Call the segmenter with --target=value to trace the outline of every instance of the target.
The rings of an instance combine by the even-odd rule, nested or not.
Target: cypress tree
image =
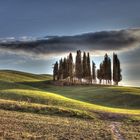
[[[98,79],[100,80],[100,84],[101,84],[103,79],[104,79],[104,64],[102,62],[100,65],[100,69],[98,71]]]
[[[63,78],[63,64],[62,57],[60,61],[59,60],[59,65],[58,76],[58,80],[64,79]]]
[[[87,57],[87,77],[90,82],[92,82],[91,79],[92,79],[91,76],[91,69],[90,60],[90,56],[88,52]]]
[[[105,54],[104,59],[102,63],[102,65],[100,69],[101,69],[101,73],[103,81],[104,80],[106,80],[106,84],[111,82],[111,61],[107,54]]]
[[[83,78],[87,78],[87,60],[86,53],[84,51],[83,58],[83,63],[82,68],[83,66],[83,72],[82,76]]]
[[[118,81],[119,83],[122,79],[121,71],[120,66],[120,62],[117,56],[117,54],[113,53],[113,80],[116,86],[117,84],[118,86]]]
[[[58,62],[56,61],[55,65],[54,63],[53,76],[53,80],[58,80]],[[56,79],[56,77],[57,77],[57,78]]]
[[[108,71],[107,69],[108,73],[108,77],[107,75],[108,83],[111,83],[112,78],[111,65],[111,59],[109,57],[108,62]]]
[[[96,79],[96,67],[94,62],[92,60],[92,78],[94,81],[95,83]]]
[[[99,80],[100,85],[101,83],[102,78],[101,75],[101,70],[99,69],[97,69],[97,77]]]
[[[81,81],[82,77],[82,66],[81,55],[81,51],[79,49],[77,52],[76,59],[75,70],[75,74],[77,78]]]
[[[70,53],[68,57],[68,63],[67,61],[68,65],[68,76],[70,77],[70,81],[74,80],[73,79],[73,60],[72,53]]]
[[[63,74],[63,79],[66,79],[68,76],[68,70],[67,59],[65,57],[62,64]]]
[[[108,76],[108,61],[109,59],[107,54],[106,53],[104,58],[103,65],[103,79],[107,80],[106,81],[106,85],[107,84]]]

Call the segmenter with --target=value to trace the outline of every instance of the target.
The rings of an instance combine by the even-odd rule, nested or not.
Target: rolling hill
[[[0,136],[5,137],[5,133],[11,138],[13,136],[19,137],[22,136],[30,138],[37,136],[37,129],[33,134],[33,130],[27,135],[27,128],[22,126],[24,121],[26,121],[26,118],[32,118],[32,122],[28,120],[27,124],[32,126],[36,125],[40,118],[41,123],[38,123],[38,125],[46,125],[42,122],[50,121],[52,125],[47,127],[45,126],[42,130],[43,132],[38,132],[42,137],[47,136],[43,133],[44,131],[47,133],[49,127],[56,129],[58,123],[63,128],[61,131],[66,128],[66,130],[69,129],[67,125],[75,122],[77,124],[73,124],[73,128],[71,131],[75,138],[87,138],[91,134],[95,138],[99,139],[102,134],[104,139],[113,139],[115,135],[110,129],[110,122],[118,121],[122,123],[122,127],[118,129],[120,129],[124,137],[128,139],[133,137],[140,138],[140,135],[137,134],[140,128],[135,126],[137,122],[140,123],[140,88],[134,87],[105,86],[101,85],[85,86],[55,86],[50,84],[48,80],[52,80],[52,76],[47,74],[39,75],[16,71],[6,70],[0,70],[0,116],[1,120],[6,120],[2,122],[4,127],[0,127]],[[19,130],[14,126],[14,130],[8,129],[4,133],[3,131],[5,127],[8,127],[8,125],[5,121],[8,121],[9,116],[12,124],[21,123],[21,129],[24,129],[23,134],[19,134],[20,130]],[[62,133],[55,136],[52,135],[56,132],[52,131],[52,133],[49,131],[50,139],[55,139],[66,136],[65,132]],[[84,129],[89,126],[90,127],[87,133],[89,135],[85,137],[82,133]],[[133,134],[126,134],[128,128],[131,128]],[[66,121],[63,125],[63,120],[68,121],[68,123],[66,126]],[[93,131],[93,126],[95,131],[94,135],[90,132]],[[76,128],[76,133],[74,136],[74,130],[72,130]],[[23,122],[19,119],[21,115],[23,121]],[[91,121],[92,126],[88,125]],[[81,124],[85,125],[83,129]],[[78,124],[81,126],[78,128]],[[37,126],[38,129],[41,126]],[[105,129],[106,126],[109,129]],[[22,116],[22,114],[26,116]]]

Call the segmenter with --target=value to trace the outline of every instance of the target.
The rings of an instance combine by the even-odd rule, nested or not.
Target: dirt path
[[[112,135],[113,133],[114,140],[125,140],[121,134],[118,128],[120,125],[120,123],[118,122],[112,122],[109,127],[110,127],[111,131]]]

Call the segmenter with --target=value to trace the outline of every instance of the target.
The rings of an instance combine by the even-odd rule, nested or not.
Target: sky
[[[83,50],[90,51],[92,59],[97,65],[97,69],[99,64],[103,59],[105,53],[108,53],[111,58],[113,52],[117,52],[121,62],[122,72],[123,76],[122,85],[127,85],[140,86],[140,75],[139,73],[140,67],[139,63],[140,59],[140,45],[139,47],[140,39],[140,1],[138,0],[77,0],[0,0],[0,42],[5,42],[17,40],[24,41],[31,41],[42,40],[47,39],[48,36],[57,36],[57,40],[53,40],[53,46],[47,42],[48,46],[34,46],[34,48],[30,46],[24,47],[20,46],[20,48],[14,47],[4,46],[6,47],[0,46],[0,69],[9,69],[18,70],[35,73],[52,73],[52,64],[62,56],[66,56],[69,51],[75,52],[79,48]],[[81,39],[85,38],[85,34],[93,39],[88,41],[91,42],[87,44]],[[63,42],[63,36],[67,38],[66,42]],[[70,41],[72,36],[73,42],[73,45]],[[62,43],[58,43],[60,39]],[[54,43],[57,42],[57,45]]]

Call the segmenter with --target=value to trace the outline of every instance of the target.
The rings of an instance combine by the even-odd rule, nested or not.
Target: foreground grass
[[[96,121],[86,120],[74,118],[65,117],[61,117],[45,115],[35,115],[35,114],[6,111],[0,110],[0,138],[9,139],[13,139],[15,138],[19,140],[22,139],[47,139],[51,140],[60,139],[78,139],[76,140],[84,139],[93,140],[91,139],[104,140],[109,140],[113,139],[111,134],[110,129],[107,129],[107,122],[103,121]]]
[[[132,122],[123,122],[119,125],[121,125],[121,127],[119,127],[120,131],[126,140],[139,140],[140,138],[140,123],[138,121],[134,122],[136,121]]]
[[[47,139],[51,140],[64,139],[74,139],[79,140],[83,139],[94,140],[92,139],[101,140],[115,140],[113,135],[109,126],[113,123],[112,122],[103,120],[104,121],[97,119],[96,121],[87,119],[86,120],[77,118],[65,117],[45,115],[29,113],[18,112],[14,111],[10,111],[0,110],[0,139],[16,139],[20,140],[24,139],[28,140],[33,139]],[[136,122],[129,121],[127,122],[120,122],[117,126],[121,133],[124,138],[124,139],[131,140],[139,140],[140,136],[139,132],[140,130],[140,126],[136,120]]]
[[[73,117],[87,119],[95,119],[95,118],[94,114],[89,114],[88,112],[80,110],[73,109],[67,108],[62,107],[52,106],[45,105],[32,103],[24,102],[14,101],[8,100],[4,100],[0,99],[0,109],[8,110],[13,111],[25,112],[32,113],[48,115],[53,115],[67,117]]]

